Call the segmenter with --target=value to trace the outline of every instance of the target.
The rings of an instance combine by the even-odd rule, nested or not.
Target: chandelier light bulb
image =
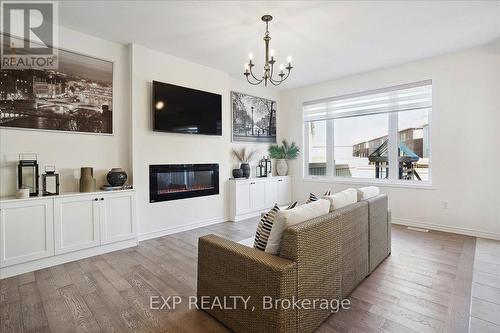
[[[248,63],[245,63],[244,65],[244,69],[247,70],[249,69],[249,67]]]
[[[248,58],[250,59],[248,60],[253,60],[254,56],[253,57],[253,53],[249,53]]]
[[[270,54],[271,57],[274,57],[275,53],[274,49],[271,49]]]
[[[282,72],[284,69],[284,65],[282,64],[280,64],[280,67],[279,67]]]
[[[287,62],[290,64],[292,62],[292,58],[290,55],[287,59]]]

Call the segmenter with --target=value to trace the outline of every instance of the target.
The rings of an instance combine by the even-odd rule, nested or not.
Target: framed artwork
[[[233,91],[231,92],[232,112],[232,140],[242,142],[257,142],[276,143],[276,121],[277,103],[274,101]]]
[[[0,127],[22,129],[48,130],[100,134],[113,134],[113,63],[109,61],[95,58],[66,50],[58,49],[58,69],[0,69]]]

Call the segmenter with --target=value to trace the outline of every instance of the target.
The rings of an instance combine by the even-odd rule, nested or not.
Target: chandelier
[[[264,15],[261,19],[265,22],[266,26],[266,30],[264,38],[265,46],[265,63],[262,78],[257,78],[254,74],[252,69],[255,65],[253,62],[253,55],[251,52],[249,55],[249,62],[245,64],[245,70],[244,74],[248,82],[253,85],[258,85],[263,82],[266,87],[268,82],[269,82],[276,86],[280,85],[284,81],[288,78],[289,75],[292,68],[291,61],[291,56],[287,60],[288,64],[286,67],[282,64],[280,65],[279,72],[280,73],[276,75],[280,78],[273,77],[274,71],[274,64],[277,62],[274,58],[274,51],[269,49],[269,43],[271,39],[269,34],[268,25],[273,17],[270,15]]]

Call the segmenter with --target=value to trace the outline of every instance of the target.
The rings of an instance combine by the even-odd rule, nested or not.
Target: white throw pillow
[[[348,188],[348,189],[342,191],[334,194],[333,195],[325,196],[324,199],[328,199],[330,202],[330,211],[344,207],[357,202],[358,200],[358,194],[357,190],[352,188]]]
[[[374,186],[366,186],[368,187],[363,187],[358,189],[358,201],[363,200],[365,200],[376,196],[380,194],[380,190],[378,187]]]
[[[329,213],[330,209],[330,202],[327,200],[321,199],[310,203],[302,205],[289,210],[279,211],[276,214],[275,221],[269,236],[265,252],[276,255],[280,250],[283,233],[286,228],[292,225],[312,219]]]

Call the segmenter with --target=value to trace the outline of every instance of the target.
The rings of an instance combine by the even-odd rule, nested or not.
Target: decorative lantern
[[[266,177],[266,173],[264,164],[262,159],[256,167],[256,177],[260,178],[262,177]]]
[[[59,174],[55,173],[55,166],[46,166],[45,169],[45,174],[42,175],[43,195],[44,196],[58,195],[59,193]]]
[[[18,175],[18,188],[28,188],[30,191],[30,196],[37,196],[39,188],[39,172],[37,160],[37,155],[32,153],[19,154]]]
[[[266,177],[272,176],[272,167],[271,160],[270,158],[266,156],[264,161],[265,163],[265,167]]]

